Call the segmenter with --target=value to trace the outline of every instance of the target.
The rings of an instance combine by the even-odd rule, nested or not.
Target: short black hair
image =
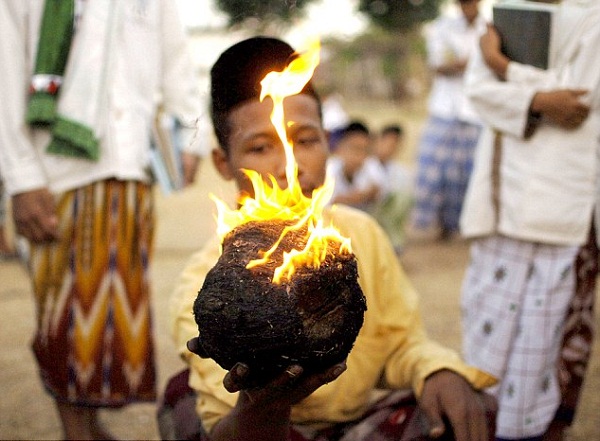
[[[356,133],[360,133],[369,136],[370,132],[366,124],[362,121],[354,120],[347,124],[342,130],[341,135],[341,139],[348,135]]]
[[[276,38],[261,36],[257,36],[242,41],[232,46],[223,52],[213,66],[210,73],[211,79],[211,116],[216,137],[221,147],[227,151],[230,132],[228,117],[231,111],[241,104],[249,100],[259,98],[261,91],[260,81],[270,72],[284,70],[290,62],[297,57],[295,50],[288,44]],[[318,95],[309,81],[301,93],[312,95],[317,101],[321,111],[321,103]]]
[[[391,124],[383,127],[380,132],[381,135],[394,134],[397,136],[402,136],[404,132],[404,130],[402,126],[398,124]]]

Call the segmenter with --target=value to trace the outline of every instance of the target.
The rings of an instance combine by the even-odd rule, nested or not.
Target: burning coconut
[[[261,386],[292,364],[300,364],[307,371],[317,371],[344,360],[350,351],[362,325],[366,304],[358,280],[357,264],[349,241],[332,225],[324,225],[323,210],[332,196],[333,182],[327,181],[309,197],[304,196],[297,177],[298,169],[291,145],[286,135],[283,101],[285,97],[299,93],[310,79],[319,61],[319,44],[316,40],[306,52],[301,53],[281,72],[271,72],[262,81],[261,100],[269,95],[274,103],[271,118],[285,149],[287,188],[281,189],[273,177],[269,185],[255,171],[245,170],[254,188],[254,196],[240,199],[238,210],[232,210],[215,197],[218,209],[218,231],[222,239],[222,253],[217,263],[209,272],[194,304],[194,313],[199,332],[199,342],[204,352],[228,371],[237,362],[248,364],[251,374],[249,384]]]

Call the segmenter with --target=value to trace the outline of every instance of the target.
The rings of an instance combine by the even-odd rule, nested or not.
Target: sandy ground
[[[34,327],[34,308],[28,279],[24,269],[18,262],[0,262],[0,308],[4,316],[0,337],[0,439],[60,439],[62,433],[52,401],[41,387],[29,346]],[[201,246],[214,229],[213,213],[215,205],[207,198],[210,191],[226,199],[232,195],[232,186],[217,179],[211,165],[206,163],[195,186],[181,193],[167,197],[157,192],[158,229],[152,275],[154,287],[153,303],[159,371],[159,387],[162,391],[168,377],[184,366],[175,353],[170,337],[167,312],[169,295],[189,255]],[[460,325],[458,301],[461,281],[467,260],[468,244],[460,241],[445,243],[417,243],[410,245],[401,260],[421,295],[425,323],[431,335],[445,344],[458,349],[460,344]],[[577,419],[568,436],[568,441],[600,441],[600,342],[596,341],[592,363],[589,370]],[[104,411],[101,416],[112,432],[121,439],[159,439],[155,419],[155,406],[151,404],[131,405],[122,411]],[[418,129],[409,122],[409,137],[414,137]],[[596,314],[596,324],[600,323],[600,314]],[[411,160],[409,151],[404,160]]]
[[[61,429],[51,400],[41,387],[29,345],[34,326],[32,297],[26,273],[20,264],[15,262],[1,262],[0,267],[0,308],[3,312],[4,319],[0,336],[0,430],[0,439],[60,439]],[[167,198],[157,194],[157,208],[159,215],[156,253],[153,267],[155,326],[159,368],[159,382],[161,391],[168,377],[183,366],[175,353],[169,334],[167,311],[168,297],[180,271],[190,253],[200,246],[211,233],[214,223],[212,219],[213,205],[206,195],[209,190],[226,197],[231,194],[231,187],[217,180],[211,167],[206,165],[195,187]],[[460,240],[449,243],[423,243],[410,245],[401,260],[421,295],[425,323],[431,335],[447,345],[459,349],[460,333],[458,302],[460,284],[467,259],[468,245]],[[589,441],[600,440],[600,397],[597,392],[600,385],[600,344],[596,341],[594,358],[589,373],[577,420],[569,435],[569,441]],[[131,405],[123,411],[106,411],[102,413],[103,420],[120,439],[158,439],[155,417],[155,406],[151,404]]]

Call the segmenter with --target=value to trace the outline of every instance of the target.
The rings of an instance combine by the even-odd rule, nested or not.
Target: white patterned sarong
[[[466,362],[494,375],[502,381],[492,391],[498,398],[497,436],[503,438],[522,438],[538,436],[544,433],[552,420],[561,400],[561,395],[557,375],[557,360],[562,340],[565,315],[575,289],[574,265],[578,250],[578,246],[557,246],[526,242],[498,236],[475,240],[471,248],[471,259],[464,282],[462,297],[463,327],[463,349]]]

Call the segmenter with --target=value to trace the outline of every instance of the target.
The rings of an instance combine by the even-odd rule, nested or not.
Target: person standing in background
[[[469,67],[466,77],[467,93],[485,122],[485,128],[478,146],[461,219],[461,233],[471,241],[471,256],[462,289],[463,331],[463,350],[466,360],[502,380],[493,391],[499,402],[496,436],[498,440],[561,440],[565,428],[572,421],[589,355],[593,329],[593,307],[598,266],[598,252],[594,230],[594,209],[598,202],[598,160],[600,129],[600,4],[595,0],[565,0],[553,11],[549,66],[546,70],[513,61],[502,53],[500,34],[492,25],[481,39],[480,49]],[[504,38],[513,35],[504,30]]]
[[[99,424],[98,408],[118,408],[130,403],[156,400],[155,369],[150,302],[149,267],[153,244],[154,214],[149,160],[151,126],[157,106],[155,96],[162,96],[162,107],[190,127],[192,133],[195,119],[202,111],[187,42],[175,3],[169,0],[7,0],[0,3],[0,27],[4,35],[0,47],[1,102],[0,117],[0,165],[7,191],[11,196],[16,232],[30,241],[30,270],[36,304],[37,327],[32,344],[43,384],[55,401],[66,439],[111,439],[111,435]],[[193,181],[202,153],[198,144],[188,144],[182,157],[187,184]]]
[[[434,75],[433,83],[429,99],[429,117],[423,132],[418,154],[414,210],[411,217],[411,228],[415,236],[429,236],[433,233],[444,238],[450,238],[458,233],[458,225],[462,204],[472,166],[472,156],[481,129],[479,119],[464,93],[463,75],[470,56],[477,47],[478,39],[485,29],[486,22],[479,12],[479,0],[457,0],[461,11],[460,16],[442,16],[432,23],[426,34],[428,63]]]

